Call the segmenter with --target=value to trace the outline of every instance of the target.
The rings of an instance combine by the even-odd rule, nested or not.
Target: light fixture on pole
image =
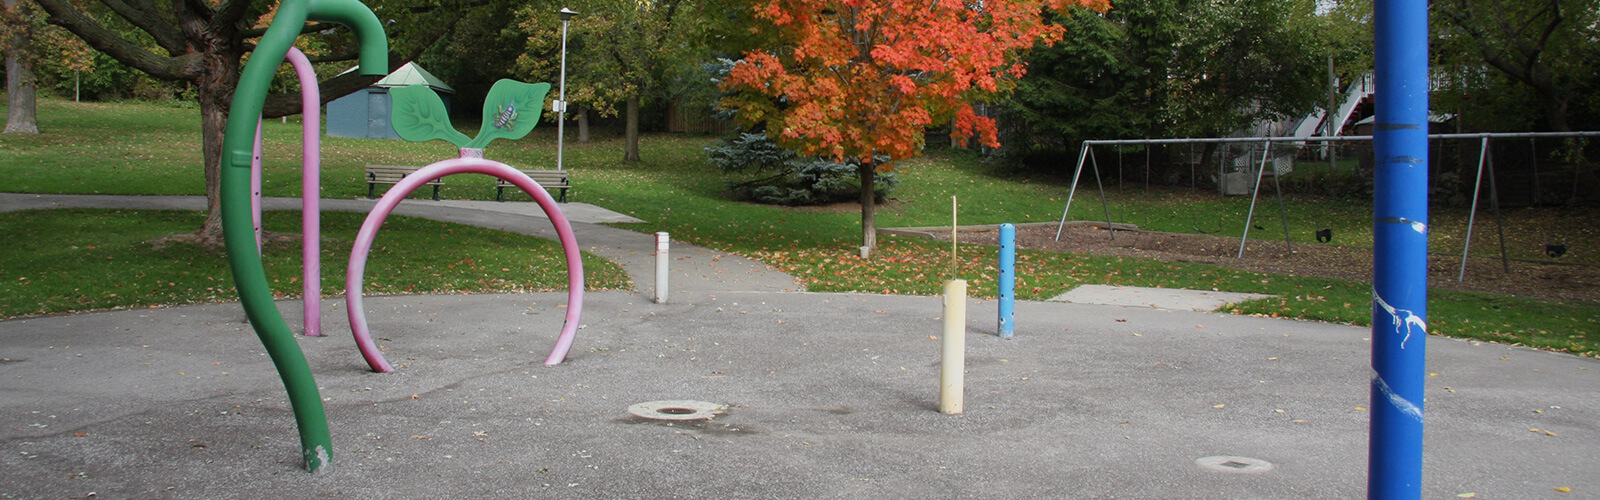
[[[563,171],[564,128],[565,118],[567,108],[567,103],[565,99],[565,81],[567,46],[568,30],[568,23],[572,17],[579,13],[564,7],[558,13],[562,26],[562,36],[560,74],[560,82],[557,100],[552,105],[553,111],[558,112],[558,136],[557,169]]]

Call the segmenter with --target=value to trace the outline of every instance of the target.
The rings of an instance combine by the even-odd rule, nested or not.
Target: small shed
[[[326,114],[326,134],[333,137],[399,139],[390,122],[390,97],[388,93],[390,88],[419,84],[426,85],[439,94],[448,111],[451,104],[451,97],[455,91],[441,80],[413,62],[404,65],[371,86],[328,103]]]

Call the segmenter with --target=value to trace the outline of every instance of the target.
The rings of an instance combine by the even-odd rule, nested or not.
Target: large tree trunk
[[[626,149],[624,162],[636,163],[641,161],[639,149],[639,120],[640,96],[634,95],[626,98],[625,112],[626,116],[625,137]]]
[[[577,142],[582,143],[587,143],[591,141],[588,117],[589,113],[587,107],[579,107],[577,114],[577,126],[578,130],[577,137]]]
[[[208,246],[219,246],[223,244],[223,237],[220,214],[220,159],[224,132],[239,74],[239,56],[219,55],[207,55],[202,59],[206,69],[197,85],[201,116],[205,186],[207,202],[206,218],[201,228],[193,234],[198,241]]]
[[[23,133],[38,134],[36,110],[36,89],[32,71],[21,54],[30,43],[29,38],[21,34],[16,34],[11,41],[12,49],[6,54],[6,69],[8,100],[8,118],[3,133]],[[5,8],[11,10],[19,0],[5,0]]]
[[[861,206],[862,246],[867,248],[869,252],[873,251],[877,248],[875,222],[875,180],[876,166],[872,163],[862,163],[858,168],[861,189],[859,201]]]
[[[1571,132],[1567,119],[1568,101],[1565,97],[1560,95],[1550,86],[1549,90],[1542,89],[1538,92],[1546,112],[1547,123],[1551,132]]]
[[[8,54],[6,61],[7,72],[8,118],[3,133],[17,133],[38,134],[36,111],[36,94],[32,71],[17,56]]]

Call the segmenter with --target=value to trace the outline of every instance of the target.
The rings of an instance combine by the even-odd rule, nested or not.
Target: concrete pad
[[[370,373],[348,336],[341,299],[324,302],[326,337],[297,339],[317,378],[333,434],[332,470],[315,476],[302,471],[297,433],[282,384],[236,303],[0,321],[0,498],[232,498],[243,497],[508,498],[541,494],[599,498],[999,497],[1004,498],[1352,498],[1364,496],[1372,378],[1369,328],[1143,307],[1021,301],[1016,304],[1015,339],[996,337],[996,301],[968,302],[965,414],[937,413],[941,326],[939,297],[802,293],[788,276],[742,257],[694,247],[674,248],[672,301],[656,305],[640,292],[590,293],[572,356],[556,368],[540,366],[563,322],[565,293],[368,297],[367,318],[396,373]],[[1572,499],[1600,496],[1593,460],[1600,452],[1600,360],[1510,346],[1429,337],[1423,498],[1534,498],[1570,487]],[[649,235],[576,221],[580,245],[623,264],[639,282],[648,282],[653,240]],[[550,237],[549,222],[530,223],[525,215],[407,202],[396,212]],[[200,197],[111,197],[0,195],[0,210],[55,206],[204,207]],[[634,417],[629,406],[666,399],[705,402],[721,408],[709,420],[667,421]],[[277,304],[291,325],[299,323],[298,301]],[[338,209],[361,210],[357,200],[327,200]]]
[[[1071,290],[1048,300],[1058,302],[1109,305],[1179,310],[1203,311],[1213,311],[1227,304],[1275,297],[1274,295],[1247,293],[1196,290],[1103,285],[1081,285]]]
[[[965,414],[938,414],[940,298],[849,294],[722,292],[662,306],[632,292],[591,293],[571,358],[554,368],[540,365],[561,325],[565,293],[367,298],[368,319],[396,374],[370,373],[347,335],[300,339],[325,400],[333,438],[331,471],[314,476],[301,470],[299,441],[282,386],[236,303],[0,321],[0,496],[40,498],[324,498],[505,498],[544,494],[589,498],[1355,498],[1364,496],[1370,407],[1369,328],[1172,310],[1019,301],[1015,339],[994,336],[996,301],[968,301]],[[1600,494],[1593,458],[1600,454],[1600,360],[1429,336],[1424,477],[1423,497],[1538,498],[1568,486],[1576,499]],[[627,412],[635,404],[663,400],[705,401],[725,408],[711,419],[688,422],[642,419]],[[326,332],[345,331],[340,302],[328,304]],[[300,304],[287,300],[278,305],[294,325]]]

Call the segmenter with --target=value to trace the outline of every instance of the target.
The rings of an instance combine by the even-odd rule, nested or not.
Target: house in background
[[[440,96],[448,110],[451,105],[451,97],[456,91],[448,85],[413,62],[404,65],[371,86],[328,103],[326,114],[326,135],[334,137],[392,139],[400,139],[394,130],[390,121],[390,88],[421,84],[430,87]]]

